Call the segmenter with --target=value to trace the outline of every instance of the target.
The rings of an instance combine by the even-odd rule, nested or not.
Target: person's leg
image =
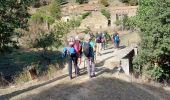
[[[88,58],[87,57],[85,58],[86,64],[88,75],[91,79],[90,68],[90,62]]]
[[[99,54],[101,55],[102,43],[99,43]]]
[[[79,73],[81,61],[81,57],[78,57],[78,62],[77,66],[78,70],[78,75]]]
[[[106,42],[104,42],[104,51],[106,48]]]
[[[72,78],[72,58],[68,58],[68,66],[69,76],[71,80]]]
[[[104,49],[104,42],[102,42],[102,47],[101,47],[103,51]]]
[[[99,43],[97,43],[97,45],[96,50],[98,56],[99,53]]]
[[[77,63],[78,65],[77,60],[78,62],[78,57],[76,56],[74,57],[73,58],[74,65],[75,71],[75,75],[77,76],[79,72],[78,73],[78,68]]]
[[[95,74],[95,68],[94,57],[91,57],[91,76],[93,76],[94,78]]]

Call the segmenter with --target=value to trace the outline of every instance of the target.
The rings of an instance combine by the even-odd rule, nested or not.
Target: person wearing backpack
[[[96,34],[96,40],[95,38],[96,44],[96,48],[97,46],[96,51],[97,55],[101,55],[100,51],[101,53],[101,44],[102,46],[101,41],[101,34],[102,33],[98,32]]]
[[[90,35],[88,35],[85,39],[85,41],[83,45],[83,52],[85,56],[85,61],[86,65],[89,78],[95,77],[95,73],[94,68],[95,67],[94,60],[94,46],[95,48],[94,42],[90,41],[91,39]]]
[[[114,39],[115,47],[118,48],[119,48],[120,40],[118,33],[117,35],[115,35]]]
[[[79,68],[81,63],[82,51],[82,44],[80,40],[78,34],[75,38],[75,42],[74,46],[78,60],[78,66],[77,64],[78,70],[78,75],[79,73],[80,68]]]
[[[73,37],[71,37],[68,42],[69,42],[68,46],[64,48],[63,52],[65,57],[67,57],[68,68],[69,72],[69,78],[72,79],[72,61],[74,63],[75,73],[77,77],[78,73],[77,60],[77,58],[76,51],[74,47],[74,45],[75,41]]]
[[[106,33],[104,32],[103,31],[101,41],[102,45],[102,49],[105,50],[106,48]]]
[[[117,35],[118,35],[117,31],[114,31],[113,36],[112,34],[112,39],[114,46],[114,48],[116,48],[115,37]]]

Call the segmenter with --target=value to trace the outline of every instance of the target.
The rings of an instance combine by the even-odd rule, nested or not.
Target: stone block
[[[129,65],[130,67],[129,60],[128,58],[124,58],[122,59],[121,60],[121,66],[123,70],[126,75],[130,75],[130,72]]]

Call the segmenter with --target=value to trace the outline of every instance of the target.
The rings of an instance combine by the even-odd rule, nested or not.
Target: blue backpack
[[[71,57],[75,56],[76,55],[76,51],[74,47],[67,47],[67,54]]]
[[[64,55],[66,56],[67,55],[71,57],[77,56],[76,55],[76,51],[74,47],[68,47],[64,48]]]
[[[114,39],[116,41],[114,42],[119,42],[120,40],[118,35],[116,35]]]

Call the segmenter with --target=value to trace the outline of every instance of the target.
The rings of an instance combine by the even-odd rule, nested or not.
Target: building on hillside
[[[104,16],[99,12],[92,12],[92,14],[88,16],[88,17],[83,20],[82,21],[80,26],[79,29],[87,29],[88,26],[90,29],[104,29],[108,27],[107,23],[108,25],[107,18]]]
[[[117,20],[121,20],[125,17],[131,17],[136,15],[137,9],[138,6],[128,6],[124,7],[114,7],[109,9],[109,10],[111,14],[111,27],[115,27],[116,26],[115,23]]]

